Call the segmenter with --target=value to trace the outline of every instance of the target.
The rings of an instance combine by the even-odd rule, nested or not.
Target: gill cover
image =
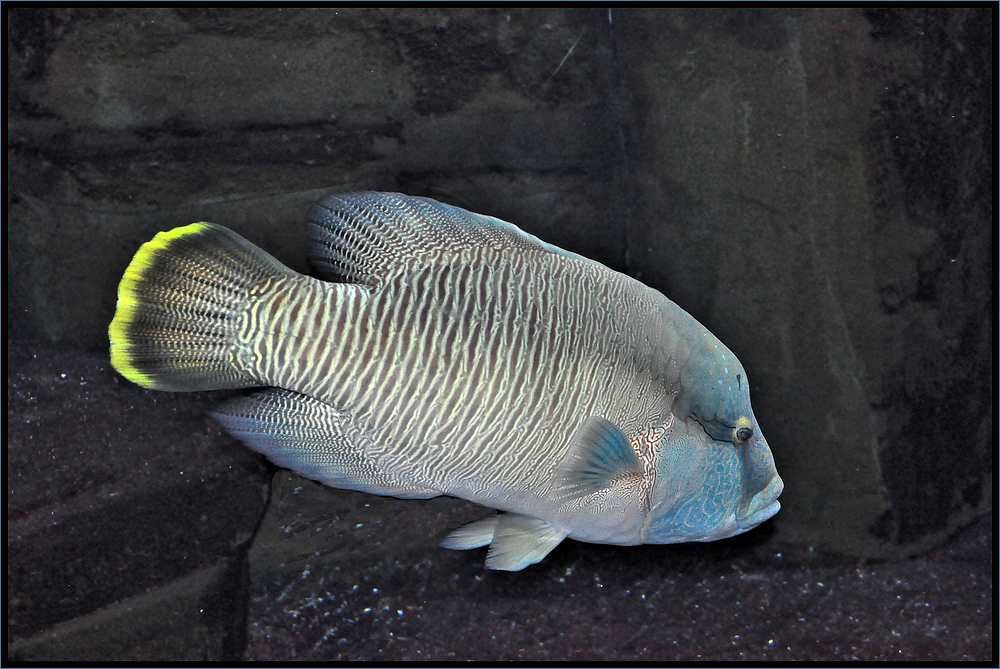
[[[654,543],[678,541],[706,541],[720,539],[747,531],[773,516],[780,508],[777,498],[783,490],[783,482],[777,473],[771,452],[752,411],[746,372],[734,354],[704,327],[699,327],[690,346],[690,353],[680,370],[680,389],[673,406],[673,412],[686,429],[664,453],[658,467],[658,488],[655,492],[647,541]]]

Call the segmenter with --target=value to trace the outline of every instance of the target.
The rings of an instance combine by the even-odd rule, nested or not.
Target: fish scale
[[[335,487],[406,498],[451,494],[506,512],[455,531],[441,545],[458,550],[491,545],[485,562],[492,569],[517,570],[540,560],[565,538],[623,545],[721,539],[750,529],[775,514],[783,485],[751,409],[745,373],[734,356],[700,324],[663,295],[626,276],[544,242],[503,221],[425,199],[385,193],[360,193],[324,197],[309,215],[310,258],[320,278],[298,275],[221,225],[199,223],[159,234],[139,250],[120,284],[117,314],[109,329],[112,363],[126,377],[146,387],[168,390],[265,387],[225,405],[214,415],[231,433],[278,464]]]
[[[537,431],[533,425],[540,418],[527,411],[517,400],[527,379],[523,363],[535,357],[517,346],[540,340],[527,334],[528,320],[518,319],[517,308],[527,308],[523,300],[512,300],[499,290],[504,286],[531,283],[520,279],[527,265],[507,257],[503,273],[493,272],[488,259],[478,263],[487,295],[499,295],[499,299],[485,299],[493,308],[479,309],[480,320],[488,321],[484,331],[493,335],[483,346],[493,351],[510,350],[511,356],[485,358],[493,365],[474,364],[479,369],[448,384],[474,412],[462,415],[459,423],[470,429],[451,441],[428,435],[428,425],[413,420],[414,415],[437,416],[441,406],[412,406],[426,398],[434,400],[442,390],[440,383],[412,372],[426,370],[426,366],[408,356],[419,347],[402,348],[404,341],[443,341],[442,333],[411,331],[420,311],[433,308],[436,299],[457,292],[449,280],[444,282],[445,290],[437,295],[420,285],[434,274],[409,268],[384,280],[386,286],[371,297],[360,318],[386,319],[396,331],[384,338],[379,327],[369,328],[370,336],[376,337],[371,358],[382,363],[336,379],[335,386],[356,388],[357,396],[344,400],[322,394],[318,388],[301,383],[304,371],[295,363],[260,375],[268,384],[289,388],[334,404],[349,416],[371,414],[365,422],[374,425],[375,441],[393,446],[379,452],[392,469],[414,479],[432,472],[431,485],[449,493],[448,479],[465,480],[475,472],[494,472],[479,484],[488,488],[511,488],[515,480],[529,481],[532,486],[544,486],[545,481],[505,464],[520,462],[512,456],[519,447],[530,453],[545,453],[540,444],[511,440],[517,426],[536,435],[535,441],[552,441],[548,455],[524,462],[530,473],[539,459],[555,461],[563,457],[572,436],[570,429]],[[613,414],[619,409],[599,392],[584,393],[597,383],[598,366],[584,364],[588,354],[597,357],[580,322],[590,303],[580,300],[570,284],[560,279],[555,296],[571,316],[561,334],[575,354],[569,364],[558,356],[546,358],[556,392],[562,399],[562,422],[569,423],[572,416],[602,411]],[[318,300],[312,296],[330,286],[317,282],[309,292],[299,283],[282,289],[296,292],[300,306],[296,308],[290,296],[284,305],[284,318],[275,318],[279,328],[297,335],[279,340],[284,346],[262,351],[263,358],[279,366],[283,360],[299,361],[305,357],[297,349],[315,347],[317,337],[301,331],[301,322],[310,320],[314,309],[337,300]],[[436,460],[421,462],[415,473],[411,455],[419,443],[437,443]],[[474,305],[457,301],[447,322],[457,329]],[[627,401],[636,399],[619,375],[620,387],[608,389]],[[323,342],[340,340],[339,332],[328,334],[318,327],[315,333]],[[319,370],[331,366],[322,354],[309,364]],[[352,382],[358,377],[380,380],[372,387]],[[461,337],[470,352],[478,348],[467,336]],[[442,264],[442,275],[447,279],[457,276]],[[483,373],[482,383],[472,383],[477,372]],[[427,296],[418,302],[413,295]],[[597,318],[591,324],[601,326]]]

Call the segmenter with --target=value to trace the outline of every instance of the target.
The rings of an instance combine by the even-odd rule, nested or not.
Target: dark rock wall
[[[887,57],[878,72],[885,78],[869,128],[866,165],[876,226],[887,242],[879,247],[876,278],[881,320],[886,321],[891,354],[881,356],[878,374],[869,385],[873,411],[880,421],[880,457],[892,506],[888,517],[878,527],[880,535],[903,544],[950,527],[991,504],[992,487],[993,337],[994,235],[992,171],[996,147],[992,132],[994,107],[992,48],[992,14],[986,11],[933,9],[921,12],[869,11],[873,41]]]
[[[17,559],[8,568],[10,630],[18,638],[185,575],[202,584],[246,579],[246,545],[260,514],[267,469],[203,418],[214,397],[152,394],[119,383],[106,361],[107,325],[114,312],[117,284],[135,249],[158,231],[202,219],[229,225],[299,271],[306,271],[303,217],[310,203],[328,190],[385,189],[425,195],[512,221],[537,236],[633,275],[671,297],[725,341],[748,367],[758,416],[786,485],[781,512],[746,548],[804,557],[893,558],[922,552],[991,509],[993,460],[993,11],[988,9],[614,9],[116,9],[19,7],[7,10],[7,229],[8,445],[8,522]],[[226,481],[206,491],[166,473],[196,465],[199,481]],[[207,654],[223,658],[243,634],[223,625],[226,642]],[[427,532],[466,507],[445,503]],[[93,385],[60,386],[65,371]],[[250,561],[252,574],[268,573],[259,556]],[[165,404],[180,408],[181,418],[158,414]],[[240,499],[238,512],[220,511],[226,500]],[[56,596],[66,572],[76,585]],[[52,513],[69,515],[59,524],[41,522]],[[67,551],[75,556],[70,568],[56,558]],[[99,547],[121,546],[109,560]],[[181,597],[171,611],[195,606]],[[149,469],[150,452],[165,465]]]

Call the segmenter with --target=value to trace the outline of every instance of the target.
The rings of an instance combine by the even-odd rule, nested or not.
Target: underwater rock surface
[[[39,658],[136,659],[275,657],[418,657],[647,658],[745,657],[849,658],[992,659],[993,335],[993,14],[986,8],[663,10],[602,9],[434,10],[425,9],[267,10],[17,7],[8,12],[9,63],[6,318],[8,345],[8,657]],[[435,545],[449,528],[481,512],[448,499],[408,508],[401,527],[387,509],[333,500],[328,521],[305,511],[299,526],[339,540],[282,553],[275,535],[257,531],[274,471],[223,433],[205,414],[228,395],[150,396],[110,372],[106,339],[118,280],[136,248],[159,230],[207,219],[233,228],[297,270],[306,270],[304,212],[325,191],[390,190],[423,195],[514,222],[533,234],[640,279],[677,302],[730,346],[754,380],[754,408],[786,485],[779,516],[732,544],[621,549],[566,543],[526,582],[480,571],[480,554],[450,554]],[[463,614],[491,632],[480,644],[461,636]]]
[[[668,546],[612,547],[566,541],[541,563],[516,574],[486,570],[474,552],[456,554],[435,547],[447,530],[488,511],[457,500],[438,499],[415,503],[327,489],[283,471],[274,478],[272,504],[250,551],[251,597],[246,658],[257,660],[525,660],[614,661],[672,659],[685,660],[807,660],[819,658],[874,660],[974,659],[992,657],[992,520],[987,517],[951,544],[924,557],[898,563],[846,565],[818,560],[810,566],[759,550],[769,533],[743,535],[718,543]]]
[[[189,659],[434,660],[821,659],[980,660],[992,658],[993,516],[986,516],[943,547],[903,562],[856,564],[818,555],[808,563],[769,551],[770,527],[712,544],[620,547],[564,542],[544,562],[518,573],[485,570],[481,551],[452,552],[437,545],[450,529],[491,511],[457,499],[398,500],[327,488],[282,470],[275,472],[268,509],[257,527],[268,466],[199,414],[226,393],[201,396],[152,394],[119,381],[101,356],[8,351],[8,657],[13,660],[172,660]],[[79,459],[100,448],[113,449],[116,457]],[[36,471],[48,472],[41,488]],[[120,431],[122,413],[131,417]]]

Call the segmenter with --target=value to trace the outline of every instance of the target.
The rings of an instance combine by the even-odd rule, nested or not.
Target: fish
[[[109,328],[111,363],[125,378],[149,390],[176,391],[257,388],[220,406],[212,415],[231,434],[278,465],[330,486],[408,500],[448,495],[495,509],[496,513],[453,530],[440,545],[461,551],[488,546],[485,566],[515,572],[540,561],[565,539],[622,546],[720,540],[748,531],[778,513],[783,483],[751,407],[748,377],[737,357],[699,322],[657,290],[604,265],[545,242],[507,222],[425,198],[392,193],[364,192],[328,195],[315,204],[308,216],[309,258],[317,277],[299,274],[227,227],[201,221],[159,233],[137,251],[119,284],[116,311]]]

